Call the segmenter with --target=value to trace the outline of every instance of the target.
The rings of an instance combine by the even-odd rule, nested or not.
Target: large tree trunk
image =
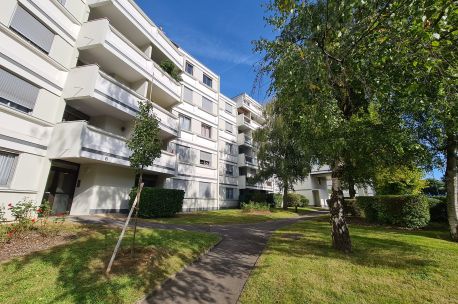
[[[457,135],[455,134],[448,134],[447,138],[446,147],[446,179],[447,201],[447,210],[451,236],[453,240],[458,241],[458,188],[457,165],[457,148],[458,150]]]
[[[329,201],[330,215],[330,221],[332,228],[332,243],[334,248],[338,250],[347,253],[351,253],[352,249],[351,241],[349,231],[346,222],[343,209],[343,194],[341,182],[342,174],[342,167],[340,164],[332,167],[332,192],[331,197]]]
[[[284,182],[283,195],[283,209],[286,210],[288,209],[287,195],[288,193],[288,182],[286,181]]]
[[[349,187],[349,197],[350,199],[354,199],[356,195],[355,184],[353,178],[350,178],[348,185]]]
[[[139,196],[138,202],[135,208],[134,228],[131,250],[131,256],[133,256],[135,248],[135,243],[137,228],[139,207],[141,200]],[[142,168],[139,175],[139,179],[138,183],[139,187],[142,183],[143,169],[143,168]],[[138,189],[137,191],[139,191]]]

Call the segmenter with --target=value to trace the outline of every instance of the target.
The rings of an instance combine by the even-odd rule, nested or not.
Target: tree
[[[374,180],[375,191],[379,195],[395,195],[418,194],[422,193],[422,189],[426,187],[427,183],[423,178],[423,172],[419,168],[404,166],[398,166],[400,167],[380,168],[376,174]]]
[[[434,178],[428,178],[424,181],[426,182],[426,186],[423,190],[423,194],[430,196],[445,196],[446,194],[445,184],[442,180],[438,180]]]
[[[273,0],[268,6],[270,13],[266,20],[280,34],[273,40],[260,39],[256,44],[256,50],[264,54],[264,59],[259,68],[259,76],[268,75],[271,79],[271,91],[283,101],[278,110],[289,114],[288,124],[299,126],[293,135],[297,138],[298,148],[305,147],[311,150],[312,161],[320,165],[329,164],[332,171],[332,193],[329,201],[333,248],[346,252],[351,252],[351,241],[343,210],[343,200],[342,183],[350,180],[349,172],[353,172],[359,180],[370,180],[374,169],[388,165],[401,164],[417,155],[416,160],[422,160],[424,152],[405,122],[403,115],[387,105],[390,87],[386,86],[381,87],[372,81],[371,58],[365,51],[382,43],[373,39],[379,25],[387,23],[390,15],[395,13],[402,5],[390,6],[390,2],[358,1],[325,1]]]
[[[153,164],[155,159],[161,156],[162,141],[160,135],[159,123],[153,112],[153,104],[149,101],[139,101],[139,112],[135,120],[133,132],[127,142],[127,146],[132,152],[129,158],[130,166],[136,170],[139,175],[138,185],[141,185],[145,168]],[[139,204],[135,205],[134,235],[133,233],[132,252],[133,252],[135,244],[135,239],[137,227]]]
[[[258,144],[258,149],[257,158],[258,156],[259,169],[256,175],[256,179],[265,180],[274,177],[277,179],[279,187],[283,190],[283,209],[287,209],[288,205],[287,198],[288,190],[291,189],[296,182],[305,178],[311,170],[310,159],[306,150],[300,149],[293,134],[295,130],[291,125],[286,122],[288,117],[283,113],[279,113],[275,108],[282,100],[275,99],[266,106],[265,114],[266,123],[254,133],[254,141]]]

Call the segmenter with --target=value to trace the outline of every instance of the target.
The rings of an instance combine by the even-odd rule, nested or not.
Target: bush
[[[251,201],[247,203],[241,203],[241,208],[243,212],[263,211],[270,211],[270,206],[269,204],[256,202]]]
[[[356,199],[351,199],[345,198],[343,202],[343,210],[345,215],[358,216],[362,216],[363,213],[362,210],[358,204],[357,205]]]
[[[387,196],[357,197],[357,203],[364,212],[365,216],[369,221],[381,224],[387,224],[395,226],[413,228],[418,228],[426,226],[429,222],[430,218],[428,201],[427,198],[421,195],[385,195]]]
[[[429,205],[430,217],[432,222],[448,222],[447,209],[447,201],[445,196],[440,196],[436,197],[429,197],[428,200]]]
[[[302,206],[300,207],[305,207],[309,205],[309,203],[310,203],[308,198],[302,195],[301,196],[301,202]]]
[[[283,195],[278,193],[274,193],[273,195],[274,205],[275,208],[280,208],[282,207],[283,199]]]
[[[180,190],[144,187],[142,191],[139,206],[139,216],[143,218],[168,217],[172,217],[178,212],[182,211],[182,207],[184,198],[184,191]],[[130,207],[133,203],[137,193],[137,188],[132,188],[130,195]]]
[[[182,81],[181,73],[182,73],[180,69],[177,67],[175,65],[171,60],[167,59],[165,60],[164,60],[160,63],[160,67],[174,79],[179,82]]]
[[[289,207],[303,207],[307,205],[308,205],[309,201],[306,197],[298,193],[293,193],[295,192],[291,193],[288,193],[287,196],[287,200],[286,200]]]

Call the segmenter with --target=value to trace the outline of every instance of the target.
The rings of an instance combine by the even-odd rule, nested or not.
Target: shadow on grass
[[[208,237],[201,233],[189,232],[140,230],[137,239],[137,248],[133,260],[130,256],[130,235],[123,242],[123,247],[120,254],[113,267],[112,274],[108,278],[104,273],[119,233],[115,230],[99,230],[75,242],[55,247],[47,251],[32,254],[23,258],[10,261],[0,265],[0,269],[8,276],[7,282],[13,289],[18,275],[31,272],[36,276],[40,276],[43,280],[40,284],[40,290],[46,298],[45,302],[100,303],[131,303],[157,286],[165,279],[185,265],[193,260],[206,248],[216,241],[216,236]],[[26,296],[27,290],[16,292],[24,292],[23,298],[17,302],[41,296],[35,292]]]
[[[428,231],[409,231],[395,230],[378,227],[374,227],[356,226],[350,227],[350,231],[353,247],[353,253],[348,255],[335,251],[331,246],[330,226],[325,220],[316,222],[302,223],[279,232],[274,237],[270,242],[269,251],[291,256],[300,257],[308,256],[312,259],[320,256],[328,258],[344,260],[359,266],[374,267],[383,267],[410,270],[412,271],[422,269],[430,266],[434,267],[438,266],[437,262],[431,254],[431,252],[426,250],[424,245],[411,238],[416,236],[433,237]],[[289,237],[298,234],[302,234],[302,238],[294,237]],[[440,236],[437,240],[441,240]]]

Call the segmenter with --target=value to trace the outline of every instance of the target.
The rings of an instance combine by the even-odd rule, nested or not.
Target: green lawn
[[[119,230],[90,227],[86,234],[71,243],[0,264],[0,303],[133,303],[162,282],[171,275],[179,271],[220,239],[217,235],[204,233],[164,230],[140,229],[137,238],[138,247],[136,256],[132,259],[129,252],[130,236],[129,234],[119,257],[112,269],[112,275],[108,278],[103,274],[119,234]]]
[[[291,208],[287,211],[279,209],[275,209],[268,213],[250,213],[237,209],[231,209],[211,211],[207,211],[184,213],[180,213],[176,217],[170,218],[150,219],[147,221],[169,224],[202,224],[206,225],[211,224],[226,224],[249,223],[261,222],[296,217],[300,214],[304,213],[307,211],[313,211],[317,209],[307,207],[305,208],[299,208],[298,213],[295,213],[293,208]]]
[[[330,230],[329,223],[322,221],[308,221],[295,224],[278,231],[274,234],[247,283],[241,298],[241,303],[403,303],[458,303],[458,243],[449,242],[447,228],[425,230],[416,232],[358,225],[351,225],[350,230],[354,248],[353,254],[348,256],[330,249]]]

